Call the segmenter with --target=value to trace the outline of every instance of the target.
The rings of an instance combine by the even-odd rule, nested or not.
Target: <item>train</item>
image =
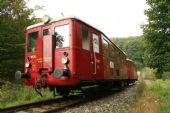
[[[24,72],[16,71],[15,76],[16,79],[23,79],[25,85],[29,86],[33,86],[39,94],[39,89],[49,87],[50,91],[54,91],[54,95],[59,94],[63,96],[69,95],[70,91],[79,90],[83,92],[84,91],[92,89],[101,88],[122,87],[131,83],[134,83],[137,79],[137,68],[134,62],[128,58],[125,52],[124,52],[111,41],[101,30],[74,16],[62,17],[57,19],[53,19],[46,15],[42,18],[42,22],[27,27],[26,30],[25,55],[25,61]]]

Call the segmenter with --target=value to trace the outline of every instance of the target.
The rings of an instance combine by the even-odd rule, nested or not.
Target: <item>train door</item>
[[[91,53],[91,57],[92,71],[93,76],[94,74],[93,78],[97,79],[101,78],[102,74],[102,60],[101,62],[102,59],[100,45],[101,45],[100,42],[101,42],[100,38],[98,34],[93,32],[91,38],[91,46],[92,44]]]
[[[50,26],[46,26],[42,28],[42,36],[43,34],[42,39],[43,40],[42,43],[43,41],[42,46],[42,64],[43,68],[48,69],[48,71],[52,71],[53,67],[53,60],[54,56],[53,58],[54,52],[53,50],[54,46],[54,41],[53,41],[54,39],[52,35]]]
[[[78,68],[80,71],[80,79],[84,80],[88,80],[91,79],[92,71],[91,57],[90,48],[90,32],[88,27],[82,25],[81,27],[80,25],[80,35],[82,44],[81,47],[81,53],[80,51],[81,55],[77,58],[79,58],[80,63],[79,63],[81,67],[78,67]]]
[[[91,29],[86,26],[83,26],[82,24],[81,28],[80,37],[81,35],[82,44],[81,55],[79,60],[81,64],[81,67],[79,67],[80,73],[80,79],[86,80],[90,80],[101,79],[102,75],[102,58],[100,46],[101,45],[100,36],[96,33],[91,32]]]
[[[102,39],[103,53],[103,66],[104,78],[106,79],[110,79],[111,74],[110,73],[109,68],[110,70],[109,63],[110,59],[109,61],[110,54],[109,56],[109,41],[107,39],[104,35],[102,35]]]
[[[33,65],[32,66],[32,72],[38,72],[38,68],[42,66],[41,63],[37,62],[37,59],[41,58],[41,54],[42,56],[41,51],[42,51],[40,46],[42,45],[41,36],[41,29],[39,26],[38,28],[34,28],[27,31],[27,42],[26,46],[27,50],[25,55],[25,59],[26,63],[28,60],[32,63],[30,64],[35,64]]]

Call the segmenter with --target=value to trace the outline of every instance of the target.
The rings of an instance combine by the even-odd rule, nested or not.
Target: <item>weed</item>
[[[165,80],[166,79],[170,79],[170,72],[164,72],[162,75],[162,79]]]
[[[6,82],[0,89],[0,107],[2,108],[11,106],[15,105],[24,104],[37,101],[46,100],[52,98],[53,98],[53,96],[51,92],[47,89],[42,90],[43,96],[44,97],[41,97],[37,94],[33,88],[33,87],[24,86],[23,84],[13,84],[9,82]]]
[[[140,83],[137,85],[137,97],[140,97],[143,93],[144,90],[146,86],[145,82],[143,80],[138,82]]]
[[[141,87],[140,89],[141,86],[139,84],[139,89],[137,93],[138,93],[139,97],[137,101],[136,107],[135,108],[134,113],[170,113],[170,79],[165,79],[167,80],[145,80],[146,86],[144,89],[143,94],[139,94],[143,91],[140,91]]]

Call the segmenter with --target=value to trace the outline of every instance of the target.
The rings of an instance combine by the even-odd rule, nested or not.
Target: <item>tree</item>
[[[139,70],[143,68],[144,67],[145,67],[144,61],[143,57],[144,59],[144,53],[143,55],[144,51],[143,42],[143,37],[141,36],[135,36],[137,37],[133,37],[119,38],[112,38],[111,40],[121,49],[127,54],[128,58],[133,60],[136,63]]]
[[[149,9],[145,10],[145,14],[148,18],[148,24],[144,25],[143,28],[144,35],[146,44],[145,49],[146,47],[145,55],[145,59],[148,66],[152,68],[156,69],[156,74],[158,78],[161,78],[164,71],[170,71],[170,1],[168,0],[145,0],[148,2],[146,2],[150,7]]]
[[[23,69],[24,58],[24,54],[25,30],[27,26],[34,22],[35,19],[34,18],[30,18],[30,14],[31,16],[33,12],[33,9],[28,9],[30,8],[26,7],[26,3],[25,0],[0,0],[0,78],[13,79],[15,71],[19,68]]]

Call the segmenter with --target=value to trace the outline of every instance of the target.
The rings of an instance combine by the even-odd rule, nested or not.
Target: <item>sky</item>
[[[138,36],[142,35],[142,30],[140,26],[141,25],[148,22],[147,21],[146,17],[144,14],[144,9],[147,9],[147,5],[145,4],[146,0],[29,0],[27,4],[28,7],[33,8],[37,5],[44,6],[43,10],[36,11],[35,14],[38,17],[43,17],[44,15],[48,15],[53,18],[57,18],[62,17],[63,12],[64,16],[68,16],[72,15],[77,17],[100,29],[104,33],[109,37],[123,37],[134,36]]]

